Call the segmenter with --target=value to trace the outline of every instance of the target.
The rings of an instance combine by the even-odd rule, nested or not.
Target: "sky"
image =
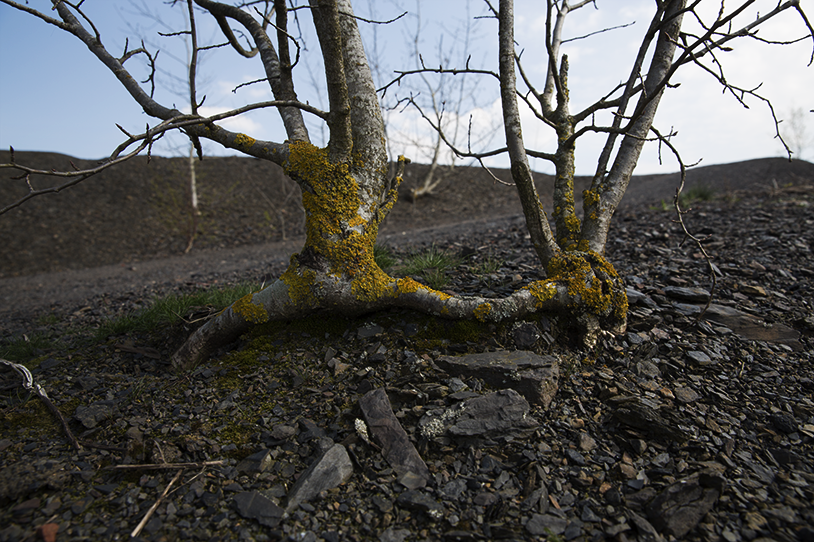
[[[59,152],[81,158],[98,159],[108,155],[124,138],[116,123],[134,134],[157,122],[145,115],[112,75],[77,38],[30,15],[0,3],[0,149]],[[474,0],[361,0],[353,3],[358,15],[384,21],[408,10],[409,14],[388,25],[360,24],[378,85],[392,80],[394,71],[415,68],[417,50],[427,65],[462,66],[468,56],[471,67],[497,70],[496,21],[485,17],[485,3]],[[672,81],[680,86],[666,90],[655,122],[661,133],[678,132],[673,140],[685,163],[718,164],[785,154],[776,136],[770,109],[761,100],[746,96],[746,109],[703,70],[690,66],[679,71]],[[433,134],[416,109],[396,101],[412,94],[429,114],[432,95],[444,103],[444,127],[452,133],[457,125],[457,143],[480,151],[503,146],[498,89],[494,77],[470,75],[442,80],[413,76],[388,92],[384,99],[391,151],[425,163],[431,155]],[[653,0],[601,0],[569,14],[563,35],[568,39],[621,25],[630,25],[564,44],[563,51],[569,55],[572,113],[583,109],[624,81],[652,14]],[[794,45],[777,46],[744,39],[733,42],[733,51],[719,54],[728,82],[743,88],[754,88],[771,101],[786,133],[796,124],[803,140],[800,158],[814,160],[814,80],[814,66],[810,66],[812,39]],[[150,52],[159,48],[156,99],[185,109],[184,68],[187,52],[182,38],[156,35],[185,27],[183,12],[152,0],[86,0],[82,8],[100,31],[104,46],[121,56],[128,36],[130,50],[144,42]],[[258,83],[234,90],[237,85],[263,77],[258,58],[244,59],[223,48],[202,54],[198,97],[205,95],[204,115],[271,98],[268,87]],[[545,77],[545,14],[536,0],[516,0],[516,39],[526,74],[542,89]],[[307,13],[300,12],[299,20],[289,28],[299,40],[302,57],[294,72],[300,98],[323,109],[327,103],[318,46]],[[226,121],[224,127],[261,139],[281,141],[286,138],[277,114],[269,109]],[[805,36],[807,30],[796,13],[790,9],[758,33],[763,39],[784,40]],[[523,131],[527,147],[553,153],[557,137],[524,108]],[[646,146],[635,173],[666,173],[678,170],[675,160],[651,143]],[[577,145],[577,174],[592,175],[604,138],[594,136],[580,139]],[[216,43],[223,40],[211,20],[197,13],[201,43]],[[178,155],[186,152],[186,143],[177,137],[157,144],[155,154]],[[760,0],[740,19],[745,23],[777,6],[776,0]],[[142,54],[128,60],[125,66],[140,80],[147,76]],[[323,142],[326,128],[312,117],[307,119],[314,143]],[[28,5],[54,17],[49,0],[29,0]],[[224,155],[232,152],[207,144],[206,155]],[[537,160],[531,166],[538,171],[552,172],[551,164]],[[489,166],[507,167],[506,156],[487,160]],[[814,0],[800,1],[814,22]],[[716,10],[719,3],[712,0],[701,5],[706,10]],[[142,16],[151,9],[162,9],[156,18]]]

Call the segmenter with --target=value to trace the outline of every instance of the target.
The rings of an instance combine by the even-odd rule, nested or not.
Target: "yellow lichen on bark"
[[[474,313],[475,317],[478,321],[485,322],[489,314],[492,310],[492,307],[490,303],[483,303],[474,308]]]
[[[308,303],[312,302],[315,298],[312,288],[314,284],[315,272],[309,269],[300,270],[297,261],[297,255],[293,255],[288,269],[281,275],[280,280],[284,282],[288,287],[288,296],[295,304],[304,302]]]
[[[254,294],[252,293],[241,298],[232,305],[232,311],[242,317],[245,321],[256,324],[268,322],[269,318],[268,312],[263,306],[253,303],[252,299]]]
[[[256,140],[247,135],[242,133],[238,133],[235,137],[235,143],[240,146],[246,148],[253,146],[256,142]]]
[[[549,262],[547,272],[550,280],[564,283],[568,289],[569,295],[580,298],[589,312],[597,316],[606,315],[612,309],[617,316],[624,316],[627,312],[627,300],[624,291],[618,291],[618,287],[603,285],[603,280],[596,276],[598,271],[610,280],[618,279],[618,275],[614,268],[607,260],[597,253],[593,252],[565,252],[559,254]]]
[[[525,287],[532,295],[537,300],[536,307],[541,308],[543,304],[551,299],[556,295],[557,291],[556,287],[552,281],[546,280],[544,281],[534,281]]]

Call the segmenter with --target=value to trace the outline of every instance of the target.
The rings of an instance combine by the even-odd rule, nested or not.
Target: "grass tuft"
[[[445,251],[439,249],[432,245],[428,250],[412,255],[405,260],[404,265],[398,270],[401,274],[416,276],[421,278],[431,287],[435,289],[439,289],[445,286],[449,281],[446,275],[447,270],[455,267],[460,264],[460,258]]]
[[[209,309],[214,312],[222,310],[245,295],[260,290],[260,285],[256,283],[243,283],[232,286],[224,287],[214,287],[190,294],[182,295],[173,294],[157,299],[147,308],[109,320],[98,329],[96,336],[99,338],[131,332],[150,332],[162,326],[175,324],[183,320],[191,313],[200,309]]]

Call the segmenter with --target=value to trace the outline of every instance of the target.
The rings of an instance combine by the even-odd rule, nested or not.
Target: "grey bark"
[[[537,192],[523,142],[522,129],[516,93],[513,0],[501,0],[499,7],[499,65],[501,101],[508,152],[511,163],[511,172],[518,191],[532,243],[539,258],[545,265],[557,253],[558,249]]]
[[[584,221],[582,229],[581,239],[588,242],[589,249],[600,253],[604,251],[611,219],[625,192],[654,119],[661,98],[663,94],[665,80],[671,71],[684,12],[687,0],[671,0],[663,16],[663,22],[639,101],[641,113],[624,136],[619,150],[607,176],[595,179],[591,190],[599,196],[598,201],[591,203],[586,200]]]

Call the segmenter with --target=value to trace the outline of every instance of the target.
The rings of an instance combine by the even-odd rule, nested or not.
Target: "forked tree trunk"
[[[395,202],[400,175],[388,180],[383,122],[373,83],[349,1],[340,1],[338,7],[328,2],[312,0],[313,12],[325,60],[332,114],[328,121],[331,137],[328,147],[322,150],[305,141],[289,142],[284,166],[288,175],[302,186],[306,221],[306,242],[299,254],[295,254],[281,278],[261,291],[244,297],[196,331],[173,357],[173,366],[183,368],[204,360],[213,350],[236,339],[254,324],[302,317],[317,312],[346,315],[356,315],[392,307],[411,308],[446,318],[498,322],[520,318],[541,311],[557,314],[568,327],[577,327],[582,342],[591,347],[601,330],[620,332],[625,329],[627,306],[623,283],[611,265],[598,253],[572,253],[561,250],[554,239],[536,194],[520,136],[519,116],[505,116],[513,171],[535,248],[547,270],[548,280],[536,282],[505,298],[453,297],[418,284],[410,278],[394,279],[379,268],[372,257],[379,224]],[[501,52],[501,72],[508,63],[512,73],[501,78],[505,110],[517,112],[513,68],[513,48]],[[501,24],[501,45],[512,38]]]

